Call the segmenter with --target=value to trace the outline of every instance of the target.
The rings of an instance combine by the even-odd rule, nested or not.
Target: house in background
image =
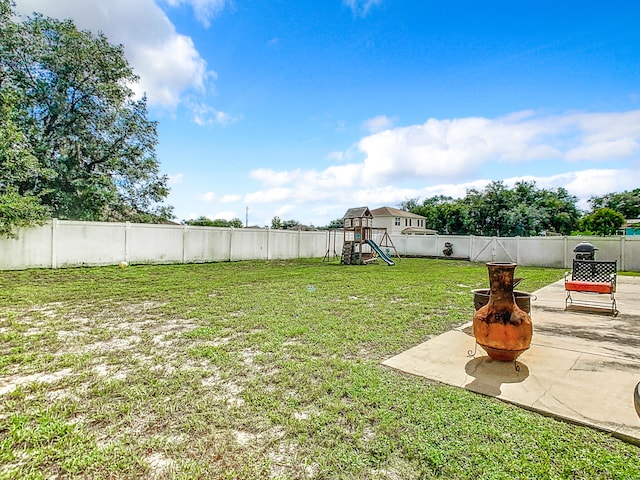
[[[640,235],[640,219],[627,219],[621,228],[622,232],[621,233],[628,236],[636,235]]]
[[[386,228],[388,234],[423,235],[433,235],[437,233],[435,230],[427,229],[425,224],[426,218],[422,216],[398,209],[390,207],[382,207],[370,211],[373,216],[373,228]]]

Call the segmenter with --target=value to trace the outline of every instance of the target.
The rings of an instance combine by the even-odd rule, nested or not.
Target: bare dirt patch
[[[18,375],[4,378],[0,378],[0,396],[14,391],[18,386],[25,385],[32,383],[43,383],[52,384],[57,382],[61,379],[71,375],[74,373],[70,367],[62,370],[51,373],[40,373],[23,376]]]

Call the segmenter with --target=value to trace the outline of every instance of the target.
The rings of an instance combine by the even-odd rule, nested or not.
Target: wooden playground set
[[[400,258],[396,249],[385,227],[373,227],[373,216],[368,207],[349,208],[343,217],[343,228],[328,231],[327,251],[323,260],[328,261],[333,257],[337,257],[336,246],[336,238],[339,230],[343,233],[343,245],[341,259],[341,263],[347,265],[364,265],[374,262],[379,258],[390,266],[396,265],[391,258],[393,250],[395,257]],[[332,234],[333,236],[333,255],[331,252]],[[373,238],[379,238],[378,243]]]

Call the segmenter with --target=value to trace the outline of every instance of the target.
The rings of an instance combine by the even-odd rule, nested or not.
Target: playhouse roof
[[[343,219],[351,218],[355,218],[372,217],[371,212],[368,207],[357,207],[348,209],[346,213],[344,214]]]

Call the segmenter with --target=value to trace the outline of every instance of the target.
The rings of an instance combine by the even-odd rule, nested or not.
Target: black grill
[[[575,259],[580,260],[595,260],[595,253],[597,249],[593,244],[586,242],[582,242],[575,246],[573,251],[575,255]]]

